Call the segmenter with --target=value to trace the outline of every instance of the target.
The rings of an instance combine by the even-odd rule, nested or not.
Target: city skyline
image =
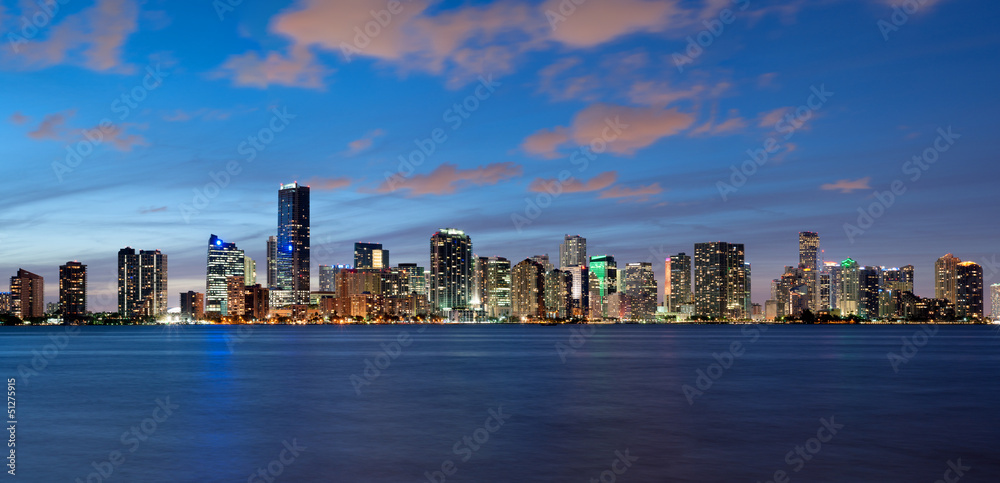
[[[997,280],[997,228],[983,220],[980,209],[998,204],[990,175],[998,145],[990,130],[999,99],[988,89],[1000,66],[978,60],[996,57],[1000,36],[980,13],[991,3],[930,1],[895,28],[890,1],[753,3],[745,9],[713,2],[618,1],[613,23],[606,3],[590,2],[554,25],[546,13],[553,3],[508,2],[406,7],[369,46],[346,58],[341,50],[387,3],[373,0],[328,7],[306,2],[280,2],[193,14],[175,6],[84,0],[66,6],[32,37],[0,53],[6,90],[0,121],[13,186],[0,211],[0,274],[23,268],[55,281],[59,264],[71,259],[88,263],[92,310],[113,310],[115,249],[132,245],[171,254],[171,294],[202,289],[204,238],[214,232],[265,265],[264,238],[274,234],[275,202],[262,194],[292,180],[312,187],[311,286],[318,286],[318,265],[351,264],[351,244],[373,239],[391,250],[393,261],[426,263],[420,241],[441,227],[454,226],[474,236],[479,256],[504,256],[513,262],[544,253],[556,261],[559,241],[567,232],[586,235],[592,248],[624,262],[654,262],[712,239],[744,243],[753,268],[752,300],[767,300],[767,282],[793,262],[796,232],[822,233],[827,262],[853,258],[863,265],[916,266],[916,293],[931,296],[933,261],[949,252],[982,265],[986,284]],[[0,23],[16,33],[35,4],[0,9]],[[82,25],[126,26],[104,40]],[[445,43],[429,25],[451,25],[459,34]],[[780,145],[761,165],[759,161],[769,138]],[[734,7],[732,23],[719,23],[723,7]],[[742,56],[746,50],[773,53],[764,58]],[[52,282],[45,287],[47,301],[58,297]],[[486,36],[489,49],[476,43],[476,31]],[[858,32],[847,40],[830,30]],[[329,28],[311,29],[310,18]]]

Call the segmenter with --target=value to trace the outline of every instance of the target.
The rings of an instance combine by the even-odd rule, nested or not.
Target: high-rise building
[[[256,264],[255,260],[244,254],[244,277],[247,285],[253,285],[257,283],[256,268]]]
[[[552,318],[567,318],[572,315],[573,303],[572,294],[573,278],[570,272],[557,269],[553,269],[544,275],[545,294],[544,301],[545,309],[547,317]]]
[[[384,250],[381,243],[366,243],[358,242],[354,244],[354,259],[355,269],[378,269],[389,268],[389,250]]]
[[[293,304],[309,305],[310,294],[310,188],[293,183],[281,185],[278,194],[277,272],[276,277],[277,294],[273,297],[279,306]]]
[[[991,312],[990,317],[994,320],[1000,320],[1000,283],[995,283],[990,286],[991,304]]]
[[[956,301],[955,305],[956,317],[964,319],[982,318],[984,306],[983,299],[983,271],[981,266],[974,262],[961,262],[956,265]]]
[[[516,318],[535,317],[540,318],[545,316],[545,304],[544,300],[545,288],[544,270],[542,264],[530,259],[525,259],[513,267],[511,271],[511,315]]]
[[[230,315],[227,310],[227,303],[230,292],[228,285],[228,277],[239,276],[246,277],[245,253],[237,247],[235,243],[227,243],[213,234],[209,238],[207,249],[207,257],[205,311],[211,313],[217,313],[223,315]],[[242,291],[239,296],[242,300]]]
[[[814,232],[799,232],[799,267],[809,269],[815,271],[819,271],[819,254],[820,238],[818,234]]]
[[[486,268],[488,257],[481,257],[474,255],[472,259],[473,263],[472,274],[473,272],[472,293],[470,297],[470,303],[473,308],[478,309],[484,309],[487,304],[488,294],[486,290]]]
[[[608,297],[612,294],[618,292],[618,271],[616,262],[613,256],[607,255],[591,256],[588,269],[590,281],[589,285],[590,295],[591,315],[595,317],[604,317],[615,316],[615,314],[610,314],[608,308]]]
[[[902,292],[914,292],[914,272],[915,270],[913,265],[906,265],[900,268],[901,272],[900,282],[898,289]]]
[[[511,307],[511,266],[510,261],[503,257],[487,257],[485,268],[486,313],[488,317],[500,318],[510,315]]]
[[[336,273],[338,272],[339,268],[327,265],[318,265],[319,277],[319,292],[335,292],[336,282],[335,284]]]
[[[411,293],[415,293],[418,297],[422,297],[423,300],[427,300],[427,281],[424,267],[417,266],[417,263],[401,263],[397,265],[399,269],[404,270],[409,277],[409,288]]]
[[[743,319],[750,317],[749,294],[749,280],[748,267],[745,262],[744,245],[724,242],[708,242],[695,244],[694,275],[696,312],[701,315],[717,318]]]
[[[430,240],[430,300],[432,310],[443,311],[468,308],[472,290],[472,245],[471,238],[463,231],[450,228],[444,228],[435,233]]]
[[[87,266],[75,261],[71,261],[59,267],[60,278],[59,283],[59,298],[64,322],[78,321],[87,315],[87,287],[86,274]]]
[[[158,250],[141,250],[137,253],[130,246],[120,250],[118,254],[118,311],[124,317],[132,317],[145,316],[154,317],[167,313],[167,291],[168,271],[167,256]]]
[[[956,288],[957,278],[957,265],[962,261],[950,253],[948,253],[937,260],[935,264],[935,298],[940,299],[947,300],[953,304],[957,302]]]
[[[841,262],[840,269],[838,297],[837,302],[837,306],[841,311],[842,316],[853,315],[859,314],[861,293],[859,283],[859,264],[852,259],[848,258]]]
[[[652,319],[656,311],[657,284],[651,263],[645,262],[638,263],[628,263],[625,270],[626,288],[625,292],[629,300],[629,319],[634,320],[648,320]]]
[[[205,313],[204,300],[204,294],[202,293],[191,291],[180,293],[180,305],[181,313],[187,315],[196,320],[203,318]]]
[[[5,315],[12,314],[13,310],[11,296],[11,292],[0,292],[0,315]]]
[[[244,286],[244,316],[248,319],[261,321],[268,318],[269,308],[269,298],[268,289],[258,284]]]
[[[227,292],[222,314],[231,317],[241,317],[245,315],[245,279],[243,275],[232,275],[226,278],[226,286]]]
[[[34,317],[42,317],[45,315],[44,294],[44,282],[43,277],[23,269],[19,269],[16,275],[10,278],[12,314],[22,320]]]
[[[838,262],[834,262],[824,262],[823,272],[826,273],[829,278],[829,294],[828,305],[831,310],[838,309],[839,295],[841,284],[841,277],[842,267]]]
[[[581,318],[586,318],[589,316],[590,302],[590,277],[588,265],[577,266],[563,267],[562,270],[570,273],[572,280],[572,290],[571,295],[573,302],[573,310],[572,315]]]
[[[858,287],[859,291],[858,312],[860,316],[872,320],[879,319],[880,288],[881,290],[881,271],[880,267],[867,266],[861,267],[858,271]]]
[[[528,258],[542,265],[543,269],[545,273],[552,270],[552,269],[556,268],[550,261],[548,254],[542,255],[535,255]]]
[[[589,262],[587,255],[587,243],[586,239],[578,235],[570,235],[566,234],[562,244],[560,244],[559,259],[560,268],[586,266]]]
[[[690,304],[692,301],[691,274],[691,257],[682,252],[676,255],[673,255],[665,259],[664,296],[664,304],[669,312],[680,312],[681,305]]]
[[[276,236],[270,236],[267,241],[267,285],[269,289],[274,290],[277,286],[277,255],[278,251],[277,249],[278,245]]]

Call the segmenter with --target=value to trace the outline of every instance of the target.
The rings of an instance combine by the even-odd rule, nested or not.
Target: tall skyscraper
[[[246,287],[244,275],[231,275],[225,279],[227,291],[223,314],[230,317],[241,317],[245,315],[245,289]]]
[[[488,257],[485,266],[486,315],[497,318],[510,315],[511,305],[511,262],[503,257]]]
[[[546,315],[551,318],[567,318],[571,316],[573,307],[572,290],[573,281],[571,273],[558,269],[554,269],[544,274],[544,281],[545,291],[544,302]]]
[[[269,289],[274,290],[277,288],[277,249],[278,245],[276,236],[270,236],[267,241],[267,285]]]
[[[815,271],[819,271],[819,254],[820,238],[818,234],[814,232],[799,232],[799,267],[809,269]]]
[[[64,322],[70,322],[79,320],[87,316],[87,291],[86,272],[87,266],[75,261],[71,261],[59,267],[60,278],[59,283],[59,298]]]
[[[991,312],[990,317],[994,320],[1000,320],[1000,283],[995,283],[990,286],[991,304]]]
[[[365,243],[359,242],[354,244],[354,259],[355,269],[380,269],[389,268],[389,250],[384,250],[381,243]]]
[[[276,288],[278,292],[273,298],[278,302],[278,306],[292,304],[310,304],[310,188],[293,183],[281,185],[278,194],[277,272],[276,277]]]
[[[536,255],[529,257],[531,260],[535,261],[540,264],[543,268],[543,272],[546,273],[552,269],[556,268],[550,261],[548,254],[542,255]]]
[[[529,317],[545,317],[545,312],[544,293],[545,295],[544,268],[540,263],[530,259],[525,259],[513,267],[511,271],[511,315],[516,318]]]
[[[327,265],[318,265],[319,275],[319,292],[335,292],[335,279],[338,268]]]
[[[859,276],[859,264],[852,259],[848,258],[841,262],[837,307],[841,310],[842,316],[859,314],[860,295]]]
[[[898,288],[901,292],[914,292],[914,272],[915,270],[913,265],[906,265],[901,268],[901,279]]]
[[[667,308],[667,312],[679,312],[681,305],[692,303],[691,272],[691,257],[682,252],[666,258],[664,268],[665,268],[664,285],[664,304]]]
[[[243,276],[245,281],[246,265],[244,252],[233,243],[227,243],[213,234],[209,238],[207,250],[206,290],[205,303],[205,311],[209,313],[217,313],[223,315],[230,315],[227,310],[228,296],[230,292],[227,280],[233,276]]]
[[[979,264],[972,262],[959,262],[956,267],[956,317],[965,319],[982,318],[984,306],[983,299],[983,270]]]
[[[937,260],[935,264],[935,298],[940,299],[947,300],[953,304],[957,302],[956,286],[957,280],[957,265],[962,261],[950,253],[948,253]]]
[[[442,311],[456,309],[463,309],[468,308],[472,290],[472,245],[471,238],[463,231],[450,228],[444,228],[435,233],[430,240],[430,302],[433,310]]]
[[[10,283],[11,291],[10,295],[13,315],[23,320],[24,319],[34,317],[42,317],[45,315],[44,294],[44,282],[43,277],[23,269],[19,269],[16,275],[10,278]]]
[[[244,254],[244,278],[248,285],[253,285],[257,283],[256,268],[256,264],[255,260]]]
[[[651,263],[645,262],[638,263],[627,263],[625,272],[626,286],[625,292],[629,300],[629,315],[631,320],[648,320],[652,319],[656,311],[657,284]]]
[[[613,256],[607,255],[591,256],[589,266],[591,315],[595,317],[617,316],[608,312],[608,300],[610,295],[618,292],[618,271],[616,262]]]
[[[124,317],[148,316],[153,317],[165,314],[167,310],[167,291],[168,271],[167,256],[158,250],[141,250],[137,253],[130,246],[120,250],[118,254],[118,311]]]
[[[486,268],[489,257],[481,257],[474,255],[472,259],[473,263],[472,274],[473,272],[472,288],[472,292],[470,296],[470,302],[473,308],[482,309],[487,305],[488,294],[486,290],[486,284],[487,280],[486,273]]]
[[[409,286],[411,293],[415,293],[420,297],[426,300],[428,296],[426,275],[424,267],[417,266],[417,263],[401,263],[397,265],[399,269],[404,270],[409,277]]]
[[[874,320],[879,318],[880,295],[881,281],[881,268],[872,266],[861,267],[858,271],[858,285],[859,291],[858,314],[869,319]]]
[[[742,319],[750,316],[748,303],[749,297],[749,278],[745,261],[744,245],[724,242],[695,243],[695,306],[698,314],[719,318]]]
[[[587,266],[589,262],[587,255],[587,243],[586,239],[578,235],[570,235],[566,234],[559,250],[559,268]]]
[[[573,300],[573,316],[584,318],[588,318],[590,311],[590,277],[588,265],[577,266],[563,267],[562,270],[570,273],[572,280],[572,289],[571,296]]]

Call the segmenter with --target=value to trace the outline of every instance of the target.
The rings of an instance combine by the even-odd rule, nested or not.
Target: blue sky
[[[714,239],[744,244],[753,269],[753,301],[768,299],[769,282],[797,260],[797,231],[819,231],[826,260],[853,258],[866,265],[915,265],[917,294],[932,297],[933,260],[946,253],[983,264],[988,283],[995,283],[998,228],[983,214],[997,206],[997,82],[1000,34],[991,24],[1000,8],[988,1],[928,0],[921,4],[878,0],[768,1],[595,0],[558,2],[311,1],[226,3],[113,0],[77,0],[46,10],[29,1],[0,2],[4,44],[0,49],[0,137],[6,186],[0,217],[0,274],[26,268],[47,278],[46,300],[57,300],[58,265],[73,259],[89,264],[91,310],[113,309],[115,258],[118,248],[160,249],[169,255],[170,306],[181,291],[204,290],[205,244],[213,232],[263,262],[266,238],[275,232],[278,184],[295,180],[312,186],[313,265],[351,263],[354,241],[382,242],[394,262],[428,263],[428,238],[440,227],[457,227],[471,235],[476,253],[517,259],[544,252],[556,257],[564,233],[584,235],[592,255],[612,254],[621,262],[654,261]],[[739,186],[730,175],[772,137],[777,149]],[[875,203],[876,218],[860,232],[844,228]],[[424,141],[434,152],[415,165],[399,165]],[[936,158],[914,180],[912,156]],[[875,196],[898,180],[892,204]],[[918,7],[909,14],[894,5]]]

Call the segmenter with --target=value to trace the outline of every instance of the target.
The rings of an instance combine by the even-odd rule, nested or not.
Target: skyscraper
[[[86,272],[87,266],[75,261],[71,261],[59,267],[60,278],[59,283],[59,298],[64,322],[76,321],[85,317],[87,313],[86,295],[87,291]]]
[[[336,287],[335,279],[338,269],[328,265],[318,265],[319,275],[319,292],[335,292],[335,285]]]
[[[749,278],[745,261],[744,245],[724,242],[695,243],[695,298],[696,312],[702,315],[718,318],[740,319],[749,317]]]
[[[401,263],[397,265],[399,269],[404,270],[409,277],[409,288],[411,292],[416,294],[426,300],[428,296],[426,275],[424,267],[417,266],[417,263]]]
[[[389,250],[384,250],[381,243],[366,243],[358,242],[354,244],[354,269],[378,269],[389,268]]]
[[[225,278],[227,292],[226,297],[223,314],[230,317],[241,317],[245,315],[245,279],[243,275],[232,275]]]
[[[510,315],[511,305],[511,264],[505,257],[488,257],[485,266],[486,313],[488,317],[504,317]]]
[[[1000,283],[995,283],[990,286],[991,302],[991,312],[990,317],[994,320],[1000,320]]]
[[[487,303],[488,295],[486,288],[487,277],[486,276],[486,266],[488,261],[488,257],[481,257],[474,255],[472,259],[473,263],[472,274],[473,272],[472,291],[470,298],[470,302],[473,307],[477,309],[481,309],[485,307]]]
[[[464,309],[468,307],[472,289],[472,245],[471,238],[463,231],[450,228],[443,228],[430,237],[430,302],[433,310],[442,311],[457,309]]]
[[[516,318],[529,317],[544,317],[545,313],[544,293],[545,295],[544,270],[541,264],[531,259],[525,259],[513,267],[511,271],[511,315]]]
[[[310,304],[310,188],[293,183],[280,185],[278,196],[277,270],[276,277],[276,293],[274,299],[278,302],[277,306],[292,304]]]
[[[818,234],[814,232],[799,232],[799,267],[809,269],[815,271],[819,271],[819,254],[820,238]]]
[[[44,282],[43,277],[23,269],[19,269],[16,275],[10,278],[11,296],[10,294],[13,315],[21,319],[36,317],[42,317],[45,315],[44,294]]]
[[[566,234],[559,250],[559,268],[586,266],[589,261],[587,257],[587,243],[586,239],[578,235],[570,235]]]
[[[858,310],[858,314],[871,320],[875,320],[879,318],[880,295],[881,281],[881,268],[872,266],[861,267],[858,271],[858,287],[859,291]]]
[[[253,285],[257,283],[256,268],[256,264],[255,260],[244,254],[244,275],[247,285]]]
[[[227,243],[213,234],[209,238],[207,250],[206,288],[205,305],[205,311],[209,313],[217,313],[223,315],[229,315],[227,302],[230,291],[227,280],[233,276],[241,276],[245,278],[246,268],[244,251],[239,249],[234,243]]]
[[[609,316],[608,307],[608,297],[612,294],[618,292],[618,273],[616,261],[613,256],[607,255],[600,256],[591,256],[589,266],[591,315],[595,317],[605,317]]]
[[[668,312],[680,312],[680,305],[690,304],[692,300],[691,275],[691,257],[682,252],[665,259],[664,295],[664,302]]]
[[[548,254],[542,255],[536,255],[529,257],[531,260],[535,261],[540,264],[543,268],[543,273],[550,271],[555,268],[550,261]]]
[[[573,281],[571,273],[558,269],[553,269],[544,275],[545,294],[544,301],[546,315],[551,318],[567,318],[571,316],[573,307],[572,290]]]
[[[983,270],[979,264],[972,262],[961,262],[956,265],[956,317],[965,319],[982,318],[984,306],[983,299]]]
[[[180,305],[181,313],[188,315],[194,319],[200,319],[204,317],[204,294],[192,291],[180,293]]]
[[[626,293],[629,300],[630,320],[649,320],[653,318],[656,308],[657,286],[651,263],[645,262],[627,264],[625,276],[626,282]]]
[[[937,259],[935,266],[935,298],[940,299],[947,300],[953,304],[957,302],[956,288],[957,278],[956,269],[961,260],[949,253]]]
[[[571,295],[573,302],[573,315],[578,317],[585,318],[589,316],[590,302],[590,277],[588,265],[564,267],[561,269],[571,274],[572,280],[572,290]]]
[[[859,266],[857,262],[850,258],[841,262],[839,278],[839,285],[837,305],[843,316],[854,314],[855,315],[859,314],[860,293],[859,278]]]
[[[267,241],[267,287],[271,290],[275,290],[277,286],[277,237],[275,236],[270,236]]]
[[[130,246],[120,250],[118,254],[118,311],[124,317],[148,316],[153,317],[166,313],[167,307],[167,291],[168,271],[167,256],[158,250],[141,250],[137,253]]]

